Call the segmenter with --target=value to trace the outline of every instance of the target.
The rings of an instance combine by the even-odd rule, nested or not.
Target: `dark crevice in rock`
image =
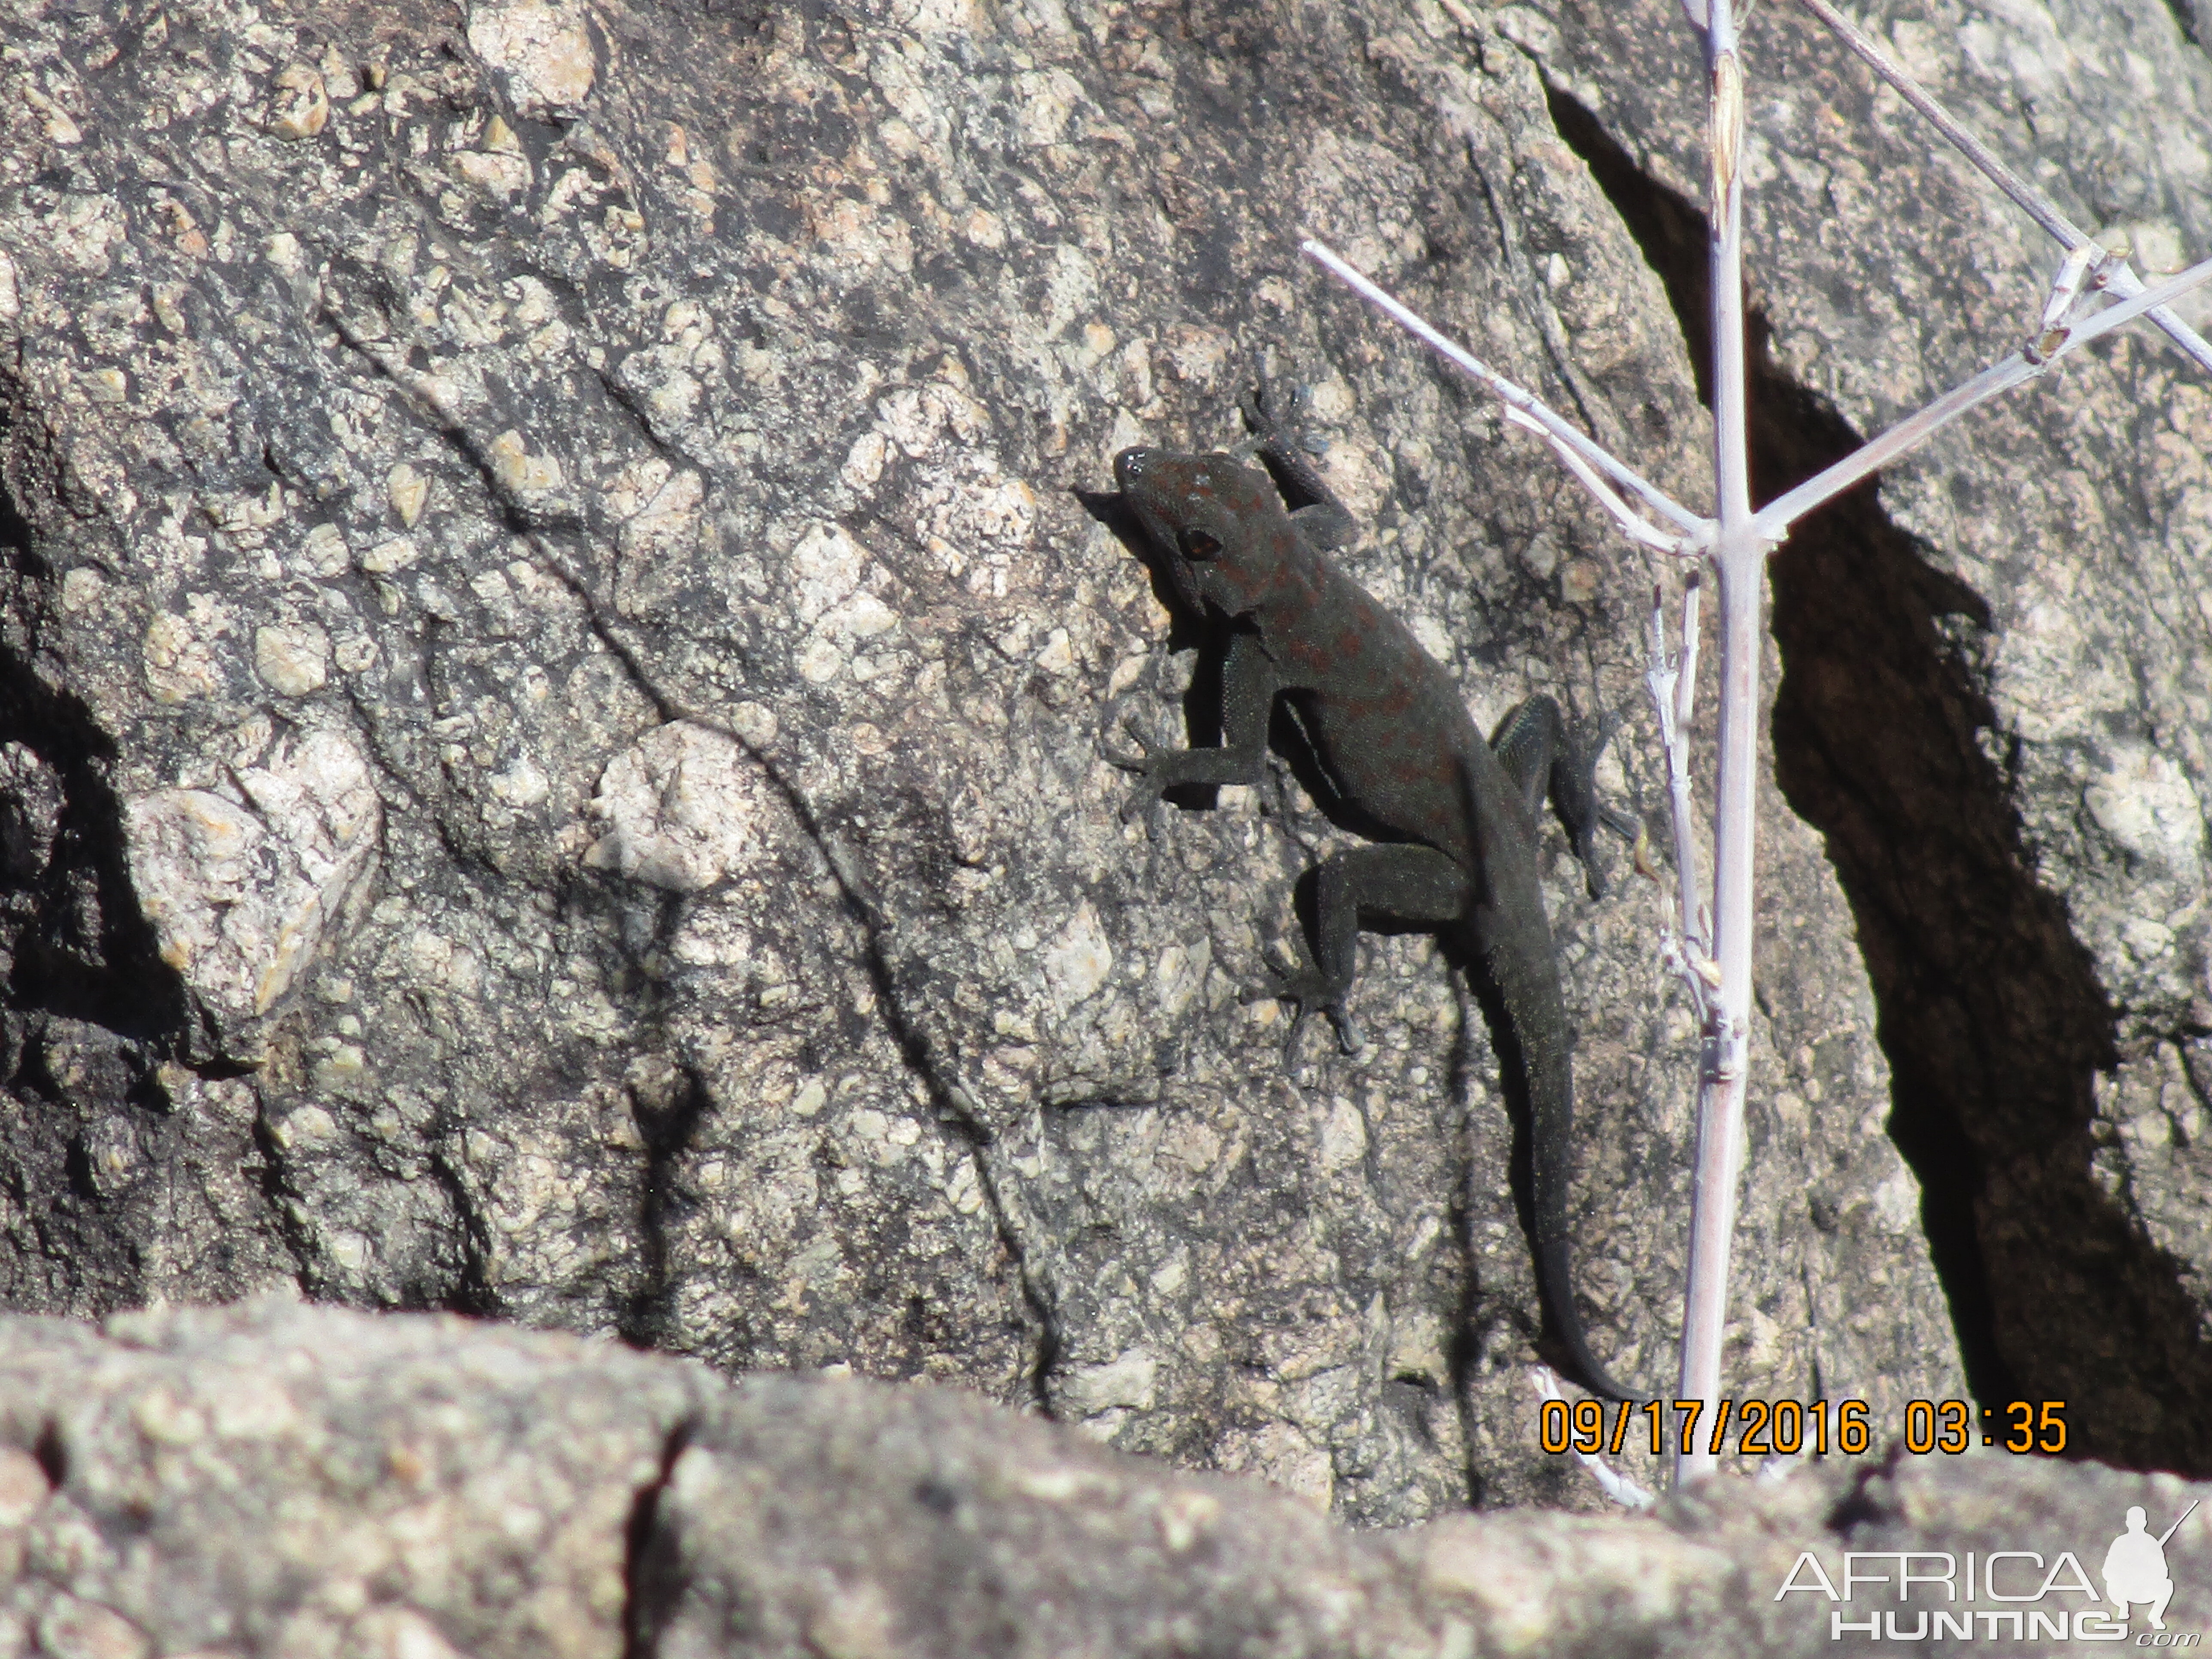
[[[52,1488],[58,1492],[66,1485],[70,1473],[70,1459],[58,1423],[50,1419],[42,1424],[31,1449],[33,1456],[40,1466]]]
[[[625,1599],[623,1621],[625,1659],[648,1659],[660,1651],[662,1633],[687,1589],[681,1544],[662,1523],[660,1504],[677,1462],[697,1431],[696,1422],[688,1417],[674,1425],[666,1435],[656,1477],[637,1492],[627,1525],[624,1566]]]
[[[35,1009],[104,1027],[189,1063],[212,1060],[215,1034],[199,1030],[180,977],[161,957],[158,941],[140,903],[128,868],[124,807],[105,775],[112,753],[86,707],[69,694],[45,686],[19,659],[0,656],[0,743],[21,742],[50,767],[63,784],[63,806],[46,867],[28,887],[27,914],[15,918],[6,997],[15,1009]]]
[[[613,372],[598,368],[594,376],[611,403],[629,416],[636,432],[658,456],[673,467],[711,470],[713,463],[691,455],[662,434],[645,402]]]
[[[619,1324],[623,1339],[643,1347],[672,1346],[670,1301],[677,1285],[669,1241],[690,1204],[680,1187],[681,1173],[696,1142],[699,1128],[713,1107],[712,1095],[703,1078],[688,1067],[677,1073],[672,1088],[654,1091],[657,1099],[633,1086],[632,1113],[645,1148],[645,1167],[639,1208],[643,1256],[641,1281]]]
[[[478,474],[488,498],[509,532],[527,540],[550,573],[581,604],[593,634],[610,649],[664,720],[685,720],[728,737],[754,763],[828,864],[848,915],[862,930],[864,965],[877,994],[877,1008],[911,1073],[922,1085],[939,1123],[951,1127],[968,1146],[1000,1239],[1018,1274],[1024,1303],[1040,1328],[1029,1382],[1039,1407],[1049,1410],[1045,1382],[1061,1351],[1053,1299],[1037,1281],[982,1151],[992,1137],[957,1080],[938,1066],[927,1036],[906,1012],[908,1000],[887,953],[884,919],[843,840],[826,827],[800,791],[769,757],[711,713],[694,709],[661,684],[627,630],[616,622],[592,584],[554,544],[550,536],[586,531],[572,514],[546,515],[526,509],[501,482],[498,467],[477,437],[432,404],[403,368],[392,362],[331,303],[320,317],[375,374],[398,388],[415,410]],[[682,1141],[655,1147],[653,1128],[640,1118],[649,1139],[646,1229],[648,1255],[660,1252],[621,1322],[626,1338],[649,1345],[666,1326],[665,1298],[672,1284],[665,1243],[675,1170],[707,1103],[702,1084],[695,1109],[684,1124]],[[643,418],[635,402],[623,399],[624,409]]]
[[[824,863],[846,915],[860,932],[862,964],[876,998],[876,1012],[934,1113],[935,1121],[958,1139],[970,1161],[1001,1245],[1013,1269],[1024,1304],[1036,1325],[1033,1357],[1025,1379],[1036,1410],[1048,1417],[1054,1415],[1048,1383],[1063,1351],[1057,1300],[1036,1271],[986,1152],[994,1137],[951,1064],[943,1063],[927,1033],[909,1011],[915,997],[908,988],[926,982],[930,967],[918,957],[899,966],[891,960],[887,920],[846,837],[830,826],[794,781],[768,755],[713,713],[693,708],[663,685],[629,635],[542,535],[532,533],[532,544],[546,557],[548,569],[581,604],[592,629],[664,720],[689,721],[716,732],[737,745],[755,767]]]
[[[1902,1442],[1893,1442],[1879,1462],[1858,1465],[1849,1486],[1834,1499],[1822,1522],[1827,1532],[1848,1542],[1862,1527],[1879,1527],[1893,1516],[1894,1505],[1888,1495],[1898,1463],[1905,1449]]]
[[[161,1171],[175,1154],[175,1123],[145,1108],[148,1062],[143,1051],[101,1027],[33,1012],[0,1014],[0,1307],[102,1314],[143,1302],[144,1280],[143,1240]]]
[[[52,1013],[103,1027],[183,1060],[207,1058],[210,1038],[197,1032],[182,980],[160,956],[158,939],[138,901],[128,867],[123,805],[108,779],[115,746],[82,701],[42,678],[23,651],[0,648],[0,744],[17,744],[32,752],[60,787],[59,809],[34,869],[0,860],[0,954],[9,1008]],[[53,575],[33,549],[32,530],[9,493],[0,489],[0,556],[4,556],[7,605],[34,651],[40,614],[53,588]]]
[[[426,1166],[451,1207],[458,1243],[456,1271],[418,1287],[421,1305],[479,1318],[504,1317],[508,1311],[491,1280],[492,1228],[459,1159],[465,1129],[442,1114]]]
[[[0,1306],[100,1314],[143,1300],[146,1242],[182,1139],[155,1073],[162,1060],[179,1060],[220,1075],[214,1042],[147,921],[129,870],[124,806],[110,781],[115,747],[87,705],[40,672],[39,641],[58,583],[15,499],[0,488],[0,609],[6,611],[8,646],[0,647],[0,1207],[10,1218],[0,1232]],[[53,458],[32,450],[31,465],[52,468]]]
[[[766,769],[830,863],[848,910],[861,927],[865,945],[865,963],[879,1012],[907,1066],[925,1091],[939,1124],[951,1131],[969,1158],[1000,1240],[1016,1273],[1023,1302],[1036,1326],[1033,1354],[1025,1380],[1036,1410],[1048,1419],[1057,1416],[1048,1384],[1064,1350],[1057,1300],[1042,1282],[1029,1258],[986,1151],[994,1137],[964,1088],[949,1069],[940,1067],[928,1035],[908,1012],[909,995],[890,954],[885,921],[843,840],[825,830],[776,769]],[[915,975],[927,975],[927,965],[916,961],[908,969]]]
[[[477,434],[444,410],[403,362],[394,362],[340,309],[340,301],[327,297],[317,315],[377,378],[392,386],[426,427],[437,434],[477,476],[494,513],[509,533],[527,538],[547,532],[584,533],[590,529],[574,512],[540,512],[525,504],[502,480],[501,464]],[[356,269],[334,264],[331,280],[334,293],[339,279],[363,275]],[[372,276],[368,282],[373,295],[380,286]]]
[[[1814,1401],[1829,1399],[1828,1384],[1821,1361],[1820,1346],[1817,1340],[1817,1313],[1814,1316],[1816,1339],[1812,1352],[1808,1385],[1811,1396]],[[1806,1306],[1810,1310],[1819,1307],[1809,1269],[1801,1271],[1801,1283]]]
[[[1694,204],[1646,175],[1589,109],[1548,82],[1545,90],[1550,114],[1561,139],[1583,160],[1662,283],[1682,331],[1699,401],[1710,410],[1711,400],[1707,218]]]
[[[307,1297],[332,1294],[317,1266],[319,1255],[313,1229],[306,1218],[307,1209],[305,1196],[288,1167],[284,1152],[267,1116],[265,1102],[252,1127],[252,1141],[260,1162],[248,1173],[262,1195],[275,1237],[281,1241],[292,1262],[294,1280]]]
[[[2113,1014],[2060,901],[2037,884],[2004,773],[1983,748],[1996,718],[1952,637],[1988,627],[1980,597],[1930,566],[1916,540],[1886,517],[1870,482],[1807,520],[1771,562],[1774,629],[1783,664],[1771,731],[1778,784],[1793,808],[1820,831],[1852,910],[1879,1011],[1877,1033],[1893,1069],[1891,1136],[1919,1178],[1929,1253],[1946,1289],[1971,1389],[1982,1401],[2065,1400],[2070,1454],[2201,1474],[2212,1470],[2212,1366],[2178,1263],[2151,1243],[2091,1175],[2093,1078],[2116,1065]],[[1552,88],[1551,110],[1561,136],[1585,160],[1666,287],[1710,403],[1705,220],[1698,207],[1644,175],[1589,111]],[[1850,423],[1771,362],[1763,319],[1754,315],[1749,360],[1753,496],[1767,501],[1858,447]]]

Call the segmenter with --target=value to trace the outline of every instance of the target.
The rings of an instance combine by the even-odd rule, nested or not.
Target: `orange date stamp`
[[[1596,1399],[1542,1401],[1539,1414],[1539,1446],[1547,1454],[1619,1455],[1635,1440],[1647,1440],[1652,1455],[1662,1455],[1670,1437],[1683,1447],[1695,1447],[1701,1431],[1711,1455],[1733,1450],[1738,1456],[1863,1455],[1873,1445],[1877,1429],[1869,1401],[1851,1397],[1835,1401],[1723,1398],[1711,1407],[1700,1400],[1615,1403],[1611,1409]],[[1905,1449],[1914,1455],[1963,1453],[1975,1442],[2016,1453],[2060,1454],[2068,1445],[2065,1401],[2017,1401],[1980,1407],[1968,1401],[1912,1399],[1905,1403],[1899,1428]]]

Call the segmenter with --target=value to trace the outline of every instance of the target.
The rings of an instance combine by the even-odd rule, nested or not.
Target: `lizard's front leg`
[[[1463,915],[1473,895],[1467,872],[1446,854],[1420,844],[1379,844],[1345,849],[1320,864],[1316,873],[1316,909],[1311,966],[1280,978],[1266,994],[1300,1004],[1290,1041],[1294,1045],[1305,1014],[1317,1008],[1329,1017],[1347,1054],[1364,1046],[1345,1004],[1357,972],[1357,936],[1364,921],[1388,921],[1434,927]]]
[[[1223,744],[1218,747],[1186,749],[1133,756],[1101,749],[1109,762],[1140,775],[1140,782],[1121,810],[1125,820],[1141,810],[1150,815],[1165,791],[1183,784],[1255,784],[1264,778],[1270,713],[1279,686],[1279,669],[1255,634],[1240,629],[1231,635],[1223,671]]]
[[[1264,384],[1242,403],[1241,409],[1251,436],[1246,442],[1256,452],[1289,500],[1294,501],[1289,515],[1310,547],[1324,550],[1348,545],[1357,534],[1354,518],[1307,456],[1326,447],[1301,430],[1310,400],[1305,387],[1296,388],[1286,398]]]

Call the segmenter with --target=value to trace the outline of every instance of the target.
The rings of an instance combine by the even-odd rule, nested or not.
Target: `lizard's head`
[[[1172,575],[1187,599],[1197,601],[1194,584],[1210,592],[1218,585],[1204,580],[1207,568],[1226,558],[1233,562],[1237,550],[1270,514],[1283,512],[1280,498],[1268,476],[1222,453],[1193,453],[1134,447],[1120,452],[1114,463],[1116,483],[1152,542],[1169,560]]]

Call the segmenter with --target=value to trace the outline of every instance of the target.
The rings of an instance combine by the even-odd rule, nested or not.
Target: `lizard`
[[[1540,879],[1538,814],[1547,792],[1565,823],[1595,898],[1604,890],[1594,854],[1595,825],[1619,818],[1598,807],[1593,774],[1598,742],[1578,754],[1553,699],[1539,694],[1516,706],[1486,743],[1449,675],[1407,628],[1326,556],[1355,533],[1353,518],[1303,453],[1304,441],[1264,386],[1243,405],[1254,437],[1233,453],[1127,447],[1114,458],[1115,479],[1182,606],[1206,626],[1227,630],[1220,746],[1158,751],[1133,727],[1143,755],[1103,751],[1108,761],[1141,775],[1123,817],[1142,807],[1155,819],[1163,793],[1181,785],[1256,784],[1264,778],[1270,718],[1278,696],[1287,697],[1327,781],[1375,841],[1334,853],[1317,866],[1309,961],[1260,993],[1298,1005],[1291,1042],[1310,1010],[1324,1011],[1348,1052],[1362,1046],[1347,1007],[1362,919],[1383,919],[1454,933],[1503,1013],[1501,1035],[1524,1084],[1530,1116],[1531,1207],[1539,1298],[1583,1384],[1617,1401],[1650,1398],[1613,1380],[1591,1353],[1573,1302],[1567,1202],[1572,1114],[1571,1041]]]

